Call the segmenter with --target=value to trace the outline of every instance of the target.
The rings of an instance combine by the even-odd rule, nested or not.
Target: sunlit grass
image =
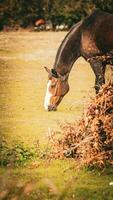
[[[56,52],[59,45],[66,33],[64,32],[54,33],[48,32],[50,33],[0,33],[0,96],[1,94],[0,103],[0,130],[1,134],[5,134],[10,145],[11,145],[17,141],[23,142],[32,145],[38,138],[42,147],[47,144],[47,131],[53,129],[58,130],[60,129],[59,124],[65,122],[73,122],[81,117],[83,113],[83,109],[89,99],[90,96],[94,96],[94,75],[88,63],[81,58],[74,65],[69,78],[70,91],[64,98],[59,107],[57,112],[46,112],[43,105],[47,81],[47,74],[44,70],[43,66],[52,67],[54,62]],[[75,164],[73,160],[64,160],[66,161],[59,160],[48,163],[49,162],[38,158],[35,164],[30,164],[24,168],[8,169],[1,169],[0,176],[5,183],[16,178],[18,183],[24,184],[28,181],[32,180],[36,182],[36,189],[42,187],[41,191],[45,194],[44,199],[53,199],[49,192],[46,194],[46,189],[44,189],[49,183],[44,179],[48,179],[57,188],[58,192],[55,198],[60,198],[59,195],[67,188],[67,199],[92,200],[101,200],[106,199],[111,200],[113,193],[108,182],[113,180],[113,173],[107,174],[107,172],[102,174],[101,177],[98,173],[88,172],[87,170],[78,172],[76,169]],[[37,199],[37,194],[42,198],[41,193],[40,195],[35,192],[29,199]],[[107,199],[108,191],[110,196]],[[16,189],[11,193],[16,193]],[[8,172],[8,180],[6,177]]]
[[[11,138],[18,136],[22,136],[22,140],[24,137],[30,138],[31,142],[35,136],[42,139],[49,128],[58,128],[58,122],[73,121],[81,116],[85,101],[90,96],[88,95],[94,91],[93,86],[94,76],[88,64],[83,60],[78,60],[76,64],[73,68],[71,72],[69,80],[70,84],[70,91],[63,100],[59,107],[57,112],[49,113],[45,111],[43,105],[46,88],[47,79],[47,75],[44,70],[43,66],[47,65],[47,66],[51,67],[54,62],[55,55],[59,44],[66,33],[59,33],[59,35],[56,33],[28,33],[30,34],[23,33],[19,33],[15,36],[14,32],[9,34],[1,34],[1,37],[6,38],[7,36],[7,39],[1,41],[1,47],[4,52],[4,57],[2,54],[1,61],[1,85],[0,83],[2,97],[1,102],[2,122],[1,124],[3,132],[7,129],[7,133],[10,134]],[[48,46],[51,42],[51,48]],[[5,44],[6,50],[4,47]],[[6,51],[9,50],[9,53]]]
[[[33,166],[31,165],[25,168],[21,168],[11,169],[7,170],[1,169],[1,175],[0,173],[1,184],[3,184],[6,180],[6,185],[7,186],[0,185],[5,189],[3,190],[6,190],[6,186],[8,190],[10,191],[10,187],[8,183],[12,184],[13,188],[14,188],[13,193],[13,195],[17,195],[18,197],[18,192],[21,187],[26,187],[27,184],[31,184],[32,188],[31,192],[27,195],[27,193],[25,197],[23,193],[20,194],[22,199],[58,199],[65,199],[72,200],[70,199],[85,200],[104,200],[102,199],[112,200],[113,195],[113,191],[111,185],[110,187],[109,183],[112,182],[113,176],[113,170],[108,170],[98,171],[88,171],[87,169],[77,170],[75,167],[74,161],[60,161],[56,160],[58,161],[51,161],[53,162],[49,163],[46,161],[40,162]],[[1,179],[1,178],[4,174],[5,179]]]

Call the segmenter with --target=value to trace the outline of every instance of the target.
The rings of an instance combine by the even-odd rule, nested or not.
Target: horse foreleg
[[[95,75],[95,86],[96,94],[99,92],[100,88],[105,82],[105,75],[106,63],[101,62],[103,61],[94,60],[90,62],[90,63]]]

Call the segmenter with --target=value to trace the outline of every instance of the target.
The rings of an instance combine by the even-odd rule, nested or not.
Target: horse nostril
[[[51,105],[48,106],[48,111],[56,111],[57,110],[56,107],[57,106]]]

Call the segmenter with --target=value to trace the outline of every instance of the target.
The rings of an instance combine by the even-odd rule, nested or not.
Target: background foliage
[[[12,29],[16,27],[16,26],[25,28],[28,27],[34,26],[35,21],[40,18],[44,18],[46,20],[51,20],[54,26],[58,24],[64,23],[68,24],[69,28],[71,26],[82,18],[91,13],[95,8],[99,8],[102,10],[107,11],[111,13],[113,13],[113,4],[112,0],[62,0],[26,0],[0,0],[0,29],[3,29],[4,26],[8,26],[13,28]]]

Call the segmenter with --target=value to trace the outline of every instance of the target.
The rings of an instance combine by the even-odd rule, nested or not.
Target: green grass
[[[76,168],[74,162],[70,160],[65,161],[61,161],[57,160],[49,163],[46,161],[40,162],[36,164],[38,165],[30,165],[29,163],[29,166],[25,168],[7,169],[1,169],[1,173],[0,177],[4,178],[1,182],[1,188],[4,190],[8,190],[10,195],[13,196],[18,196],[18,192],[21,188],[22,191],[21,196],[22,199],[64,199],[72,200],[70,199],[83,200],[104,200],[104,199],[108,200],[112,200],[113,198],[113,188],[109,184],[113,179],[113,169],[106,170],[100,171],[90,171],[86,169],[78,170]],[[31,183],[32,189],[29,193],[28,195],[23,193],[23,192],[22,188],[26,187],[28,183]],[[13,187],[13,191],[12,193],[12,189],[8,184],[10,183]],[[5,188],[3,185],[5,182]]]
[[[51,68],[54,62],[55,55],[58,47],[62,39],[66,33],[50,33],[0,33],[0,93],[1,96],[0,101],[0,131],[6,138],[9,146],[11,147],[18,142],[23,144],[32,148],[32,146],[36,140],[39,140],[42,149],[42,153],[48,141],[47,136],[47,132],[52,129],[59,130],[59,123],[68,122],[73,122],[81,117],[83,113],[83,109],[89,99],[90,96],[94,96],[94,75],[88,63],[86,63],[81,57],[74,65],[69,77],[70,91],[64,98],[59,107],[57,112],[47,112],[44,110],[43,103],[46,89],[47,79],[47,75],[44,70],[43,66],[47,65]],[[57,160],[50,162],[44,159],[35,158],[32,162],[25,166],[21,167],[13,167],[10,165],[6,168],[0,168],[0,199],[2,199],[3,191],[7,192],[4,199],[10,199],[14,197],[18,199],[28,199],[33,200],[37,199],[42,200],[57,199],[94,200],[113,200],[113,187],[109,186],[109,182],[113,180],[113,169],[108,169],[101,172],[97,171],[91,171],[85,169],[78,171],[73,160]],[[29,192],[24,192],[28,189],[25,188],[28,187]]]

